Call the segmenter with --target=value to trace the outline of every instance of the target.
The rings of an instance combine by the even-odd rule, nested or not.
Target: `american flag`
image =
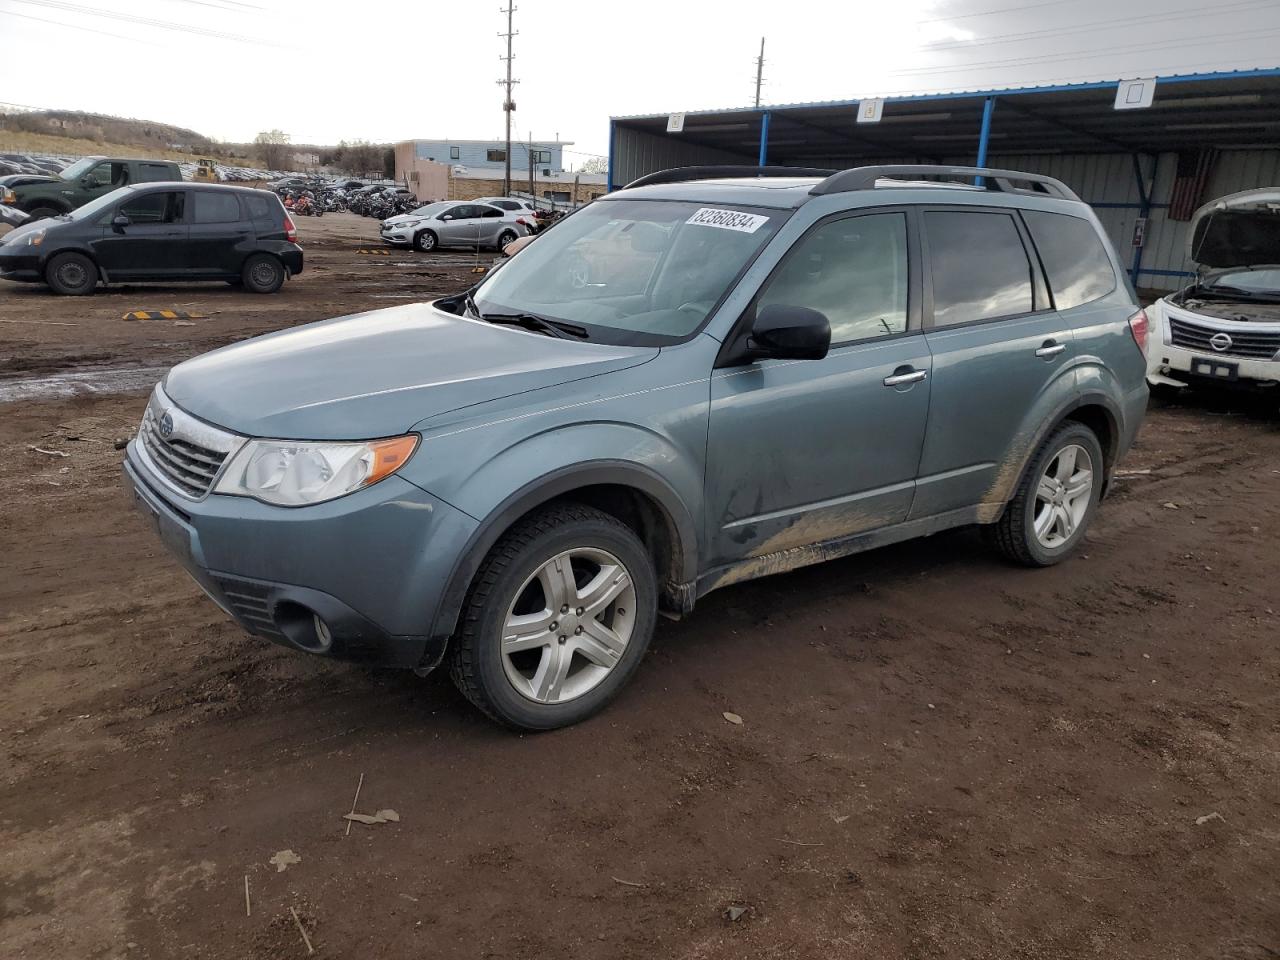
[[[1182,151],[1177,154],[1177,167],[1171,194],[1168,218],[1177,221],[1188,221],[1199,206],[1213,168],[1217,151],[1212,148],[1202,148],[1197,151]]]

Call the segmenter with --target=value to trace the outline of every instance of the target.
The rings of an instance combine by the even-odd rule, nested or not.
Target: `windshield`
[[[631,200],[605,200],[585,207],[536,240],[493,274],[475,292],[474,299],[480,314],[528,313],[585,327],[589,338],[635,344],[659,344],[681,339],[695,332],[791,211],[771,209],[711,206],[692,202]]]
[[[428,217],[456,205],[454,202],[444,201],[438,201],[417,208],[411,211],[410,216]]]
[[[133,187],[122,187],[101,196],[78,208],[67,215],[70,220],[78,222],[91,219],[103,211],[116,205],[126,196],[133,191]]]
[[[1229,273],[1216,275],[1203,285],[1201,289],[1208,290],[1227,288],[1253,294],[1280,296],[1280,267],[1272,268],[1233,271]]]
[[[68,181],[75,180],[84,174],[99,162],[101,158],[96,158],[91,157],[81,159],[63,170],[59,175],[61,179]]]

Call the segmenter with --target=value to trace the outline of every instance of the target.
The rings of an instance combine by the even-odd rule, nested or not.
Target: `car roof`
[[[654,184],[616,191],[598,199],[610,202],[623,199],[670,200],[704,203],[724,203],[780,209],[795,209],[817,198],[811,191],[826,179],[818,176],[787,176],[751,177],[747,176],[688,180]],[[1000,192],[971,184],[956,182],[878,178],[875,182],[876,190],[851,190],[833,194],[848,197],[850,208],[863,205],[858,198],[869,199],[882,191],[898,193],[910,191],[910,197],[895,197],[898,202],[918,204],[969,202],[976,196],[983,196],[987,204],[1021,206],[1025,197],[1073,208],[1088,207],[1081,201],[1022,191]]]
[[[177,186],[187,189],[205,192],[227,192],[244,194],[277,196],[271,191],[252,187],[229,184],[215,184],[190,181],[157,181],[151,182],[127,185],[124,189],[128,189],[136,192],[149,190],[154,188],[171,189]]]

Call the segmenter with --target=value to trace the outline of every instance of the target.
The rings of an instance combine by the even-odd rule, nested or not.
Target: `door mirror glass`
[[[782,304],[771,304],[760,309],[752,329],[748,344],[753,358],[802,359],[820,359],[828,355],[831,339],[831,326],[825,314],[811,308]]]
[[[447,213],[440,216],[440,221],[449,221],[454,219],[452,214]]]
[[[115,230],[120,231],[131,224],[131,219],[126,215],[118,212],[112,220],[112,226]]]

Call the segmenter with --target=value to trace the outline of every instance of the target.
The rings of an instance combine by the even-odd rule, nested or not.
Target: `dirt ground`
[[[1080,557],[1047,572],[1009,568],[966,530],[716,592],[685,623],[662,623],[647,661],[613,707],[592,722],[550,735],[514,736],[479,717],[440,675],[425,680],[303,657],[241,633],[179,571],[127,501],[112,440],[133,431],[146,397],[137,391],[0,404],[0,953],[4,958],[305,958],[293,908],[319,957],[574,958],[1127,958],[1255,960],[1280,957],[1280,621],[1275,569],[1280,528],[1280,431],[1272,407],[1201,395],[1154,409]],[[4,377],[167,363],[246,334],[457,288],[469,279],[467,255],[370,257],[353,253],[373,221],[332,217],[301,223],[309,270],[279,297],[257,298],[224,288],[146,289],[61,301],[35,289],[0,287],[0,318],[75,322],[76,327],[0,323]],[[192,328],[118,321],[125,309],[196,308],[213,314]],[[361,775],[360,811],[396,810],[400,821],[351,827],[344,821]]]

